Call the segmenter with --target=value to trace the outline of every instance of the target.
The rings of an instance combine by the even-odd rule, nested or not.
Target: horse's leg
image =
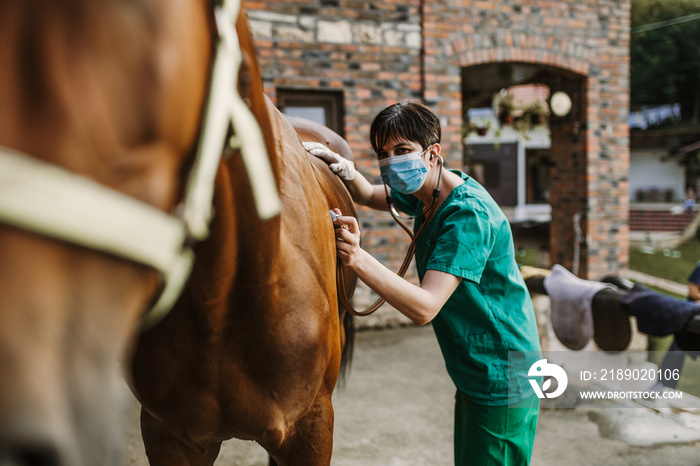
[[[331,394],[322,389],[319,393],[311,409],[288,431],[283,445],[276,451],[271,453],[270,466],[326,466],[330,465],[333,443],[333,428],[334,416],[331,398]]]
[[[150,466],[213,466],[221,447],[221,443],[207,445],[206,451],[202,453],[197,452],[171,434],[162,423],[142,409],[141,414],[141,432]]]

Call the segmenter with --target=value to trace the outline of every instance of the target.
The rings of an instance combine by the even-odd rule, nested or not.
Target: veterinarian
[[[457,388],[454,424],[454,452],[456,465],[528,465],[531,456],[539,409],[539,400],[530,386],[509,383],[509,352],[539,354],[540,349],[534,313],[529,294],[515,261],[513,239],[508,221],[499,207],[483,187],[462,171],[445,169],[440,153],[441,128],[438,117],[424,104],[408,100],[388,107],[375,117],[370,130],[370,140],[377,157],[382,180],[390,189],[392,202],[404,213],[415,217],[414,230],[418,231],[425,219],[423,215],[433,205],[436,210],[417,239],[415,256],[420,285],[416,285],[398,276],[360,247],[360,230],[355,217],[341,216],[335,219],[337,253],[342,262],[391,305],[418,325],[431,323],[442,351],[447,369]],[[343,181],[357,203],[381,210],[388,210],[385,184],[373,185],[355,169],[353,163],[319,144],[308,143],[307,150],[325,161]]]

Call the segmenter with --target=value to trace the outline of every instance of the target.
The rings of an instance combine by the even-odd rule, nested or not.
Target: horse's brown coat
[[[151,465],[212,464],[222,440],[234,437],[257,440],[279,464],[298,465],[329,464],[332,450],[333,415],[331,397],[340,369],[341,339],[335,280],[336,261],[333,228],[328,210],[337,207],[346,212],[355,213],[349,194],[325,164],[306,153],[296,132],[263,94],[252,43],[244,20],[238,23],[239,36],[249,64],[250,81],[244,86],[253,111],[261,123],[284,206],[281,216],[265,223],[256,218],[241,160],[236,156],[223,163],[216,184],[215,212],[211,238],[197,247],[195,270],[185,293],[170,315],[157,327],[140,338],[134,357],[134,388],[144,407],[142,414],[143,437]]]
[[[165,211],[173,209],[180,195],[182,169],[196,141],[210,58],[210,37],[206,3],[198,0],[100,1],[0,0],[0,144],[76,172]],[[114,429],[119,423],[123,371],[143,310],[159,288],[157,273],[119,259],[0,225],[0,464],[38,464],[103,465],[120,464],[117,453],[124,446]]]
[[[309,160],[292,128],[264,98],[254,58],[252,40],[242,20],[242,41],[251,74],[243,87],[262,126],[286,210],[279,218],[263,223],[255,215],[243,169],[237,154],[221,165],[216,181],[216,214],[210,239],[196,247],[197,261],[188,287],[171,316],[141,339],[135,352],[133,385],[144,404],[144,439],[153,464],[211,464],[221,440],[235,436],[260,440],[282,464],[328,464],[331,454],[333,417],[330,398],[338,373],[341,340],[334,281],[335,253],[329,207],[352,211],[352,204],[325,167]],[[25,0],[0,0],[0,144],[61,166],[168,212],[176,206],[196,143],[211,59],[211,17],[206,0]],[[158,277],[153,271],[110,256],[0,225],[0,464],[117,465],[123,443],[118,437],[121,383],[143,311],[158,289]]]

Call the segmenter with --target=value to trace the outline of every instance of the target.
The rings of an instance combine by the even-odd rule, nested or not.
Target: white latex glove
[[[354,163],[351,161],[334,152],[326,146],[320,143],[314,142],[303,142],[304,148],[311,154],[320,158],[326,162],[334,173],[342,179],[347,180],[353,180],[355,176],[355,170]]]

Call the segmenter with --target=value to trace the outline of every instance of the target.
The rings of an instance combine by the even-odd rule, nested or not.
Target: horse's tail
[[[351,314],[352,308],[350,301],[355,291],[358,279],[356,275],[345,270],[339,259],[337,260],[336,273],[336,286],[338,294],[338,306],[341,329],[343,336],[341,340],[343,343],[341,355],[341,359],[339,379],[339,383],[343,385],[349,375],[351,365],[353,356],[355,335],[356,331],[354,323],[354,316]],[[344,297],[340,294],[343,293]]]
[[[341,320],[341,332],[343,332],[344,338],[343,337],[344,343],[342,350],[339,376],[338,383],[341,387],[345,384],[349,376],[351,366],[353,357],[356,331],[353,316],[343,310],[339,304],[339,311]]]

